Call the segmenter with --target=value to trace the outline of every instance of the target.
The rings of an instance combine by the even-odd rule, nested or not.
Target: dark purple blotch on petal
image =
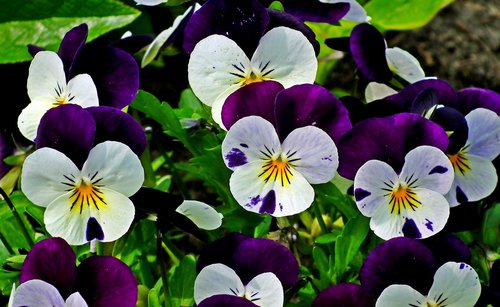
[[[389,68],[385,55],[386,45],[383,35],[373,26],[367,23],[363,23],[356,26],[353,30],[350,37],[350,48],[352,56],[356,65],[364,77],[369,80],[381,83],[386,83],[392,79],[393,74]]]
[[[298,128],[313,125],[323,130],[337,143],[344,134],[352,128],[348,113],[342,102],[327,90],[321,86],[310,84],[302,84],[293,86],[278,93],[276,100],[275,114],[278,133],[282,140],[295,129]]]
[[[261,202],[261,206],[259,209],[259,213],[264,214],[262,213],[266,213],[271,214],[275,212],[276,208],[276,194],[274,190],[270,190],[262,199]]]
[[[241,279],[244,284],[248,283],[251,279],[260,274],[267,272],[271,272],[275,274],[281,282],[285,290],[296,284],[299,280],[299,265],[293,253],[287,248],[279,243],[272,240],[258,238],[245,240],[240,243],[234,251],[232,258],[232,267]]]
[[[281,0],[285,11],[286,12],[296,17],[302,21],[308,21],[324,23],[337,24],[340,19],[346,15],[349,10],[350,6],[348,3],[325,3],[317,1],[303,0]]]
[[[125,144],[130,147],[133,152],[138,156],[142,154],[147,144],[146,134],[142,126],[130,115],[116,108],[105,106],[100,106],[96,107],[90,107],[85,109],[92,115],[96,124],[95,145],[108,140],[117,141]]]
[[[371,196],[371,192],[365,190],[360,188],[358,188],[354,190],[354,196],[356,201],[360,201],[369,196],[370,194]]]
[[[488,89],[478,88],[466,88],[458,91],[457,94],[458,98],[458,102],[456,107],[462,114],[467,115],[471,111],[477,108],[485,108],[490,110],[496,113],[500,116],[500,94],[494,91]]]
[[[73,71],[73,66],[75,61],[78,57],[87,39],[88,33],[88,28],[87,24],[83,23],[73,28],[66,33],[59,47],[58,54],[62,61],[64,65],[64,69],[68,80],[74,76]]]
[[[378,298],[382,291],[390,285],[395,284],[406,284],[417,290],[421,293],[428,293],[433,281],[434,272],[437,268],[433,254],[431,250],[418,240],[404,237],[399,237],[388,240],[376,247],[366,258],[360,271],[360,277],[361,285],[367,294],[374,300]]]
[[[234,306],[243,307],[255,307],[257,306],[247,299],[242,297],[230,295],[220,294],[218,295],[214,295],[207,298],[200,302],[197,306],[200,307],[236,307]]]
[[[91,114],[78,105],[72,104],[66,104],[53,108],[46,112],[42,118],[39,125],[35,142],[37,148],[49,147],[57,150],[63,153],[68,157],[80,168],[86,160],[89,152],[94,144],[96,128],[96,124]]]
[[[228,166],[231,167],[235,167],[243,165],[247,163],[248,162],[246,156],[240,149],[236,148],[232,148],[225,156],[226,161],[228,162]]]
[[[414,220],[409,218],[406,218],[402,228],[403,233],[405,237],[413,238],[417,239],[422,237],[422,236]]]
[[[461,188],[459,187],[461,186],[457,186],[456,189],[456,198],[457,200],[460,204],[468,202],[468,198]]]
[[[429,175],[436,174],[443,174],[447,172],[448,170],[448,168],[443,166],[437,165],[439,166],[435,166],[429,173]]]
[[[95,239],[98,240],[103,240],[104,238],[104,233],[102,228],[98,222],[94,217],[90,217],[87,222],[86,233],[86,239],[87,241],[91,241]]]
[[[78,266],[75,290],[79,292],[88,304],[90,306],[112,306],[135,307],[136,305],[138,294],[137,282],[131,269],[123,262],[111,256],[94,256],[86,259]]]
[[[425,219],[426,221],[425,225],[430,231],[434,231],[433,228],[433,222],[431,220],[427,219]]]
[[[333,306],[352,307],[369,306],[373,306],[374,304],[373,300],[369,297],[366,294],[361,286],[353,283],[342,283],[340,284],[334,285],[327,288],[320,292],[314,301],[312,307],[329,307]]]
[[[47,238],[35,244],[27,255],[22,267],[19,279],[21,283],[34,279],[39,279],[51,284],[58,289],[61,295],[65,298],[74,292],[73,289],[77,273],[76,264],[76,258],[75,254],[67,242],[61,238]]]

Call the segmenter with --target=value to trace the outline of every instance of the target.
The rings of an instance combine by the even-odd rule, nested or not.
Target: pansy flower
[[[352,283],[341,283],[329,287],[320,292],[314,301],[312,307],[320,307],[339,306],[348,307],[369,306],[373,305],[372,301],[369,296],[365,293],[363,289],[360,285]]]
[[[199,306],[226,306],[230,302],[234,302],[234,306],[241,302],[242,306],[263,306],[276,307],[283,306],[284,298],[284,290],[292,287],[298,282],[299,270],[298,263],[290,250],[278,243],[268,239],[254,239],[238,234],[233,234],[212,243],[201,253],[197,266],[199,273],[195,281],[194,293],[195,301]]]
[[[21,113],[18,119],[18,126],[23,136],[33,141],[35,139],[39,123],[45,112],[54,107],[61,105],[70,103],[77,104],[83,107],[95,106],[99,105],[99,102],[96,88],[92,79],[88,74],[82,74],[74,76],[71,80],[67,81],[62,61],[56,53],[49,51],[41,51],[36,54],[30,65],[29,74],[27,83],[28,95],[30,98],[31,102]]]
[[[466,263],[448,262],[439,267],[434,276],[434,281],[426,297],[418,291],[407,285],[398,284],[389,286],[381,294],[376,303],[376,307],[391,306],[438,306],[461,307],[473,306],[479,298],[481,291],[481,285],[477,274],[473,268]]]
[[[108,141],[98,144],[91,149],[86,160],[80,168],[64,154],[54,149],[47,147],[38,149],[26,158],[21,177],[21,187],[26,196],[35,204],[46,208],[44,215],[44,220],[47,231],[53,236],[60,236],[73,245],[80,245],[95,239],[104,242],[115,241],[127,232],[133,220],[135,209],[129,198],[141,187],[144,179],[143,169],[138,158],[127,145],[114,141]]]
[[[324,22],[332,24],[337,24],[340,19],[358,22],[365,22],[370,19],[362,6],[355,0],[324,0],[306,1],[308,0],[298,1],[282,0],[281,2],[286,12],[293,15],[303,21]],[[271,1],[265,1],[266,4],[273,2]]]
[[[270,80],[277,81],[287,88],[297,84],[308,83],[313,83],[316,75],[317,62],[313,47],[301,32],[285,27],[278,27],[272,29],[262,37],[251,59],[249,59],[243,50],[232,40],[225,36],[219,35],[212,35],[200,41],[196,46],[191,54],[188,66],[188,77],[191,88],[197,97],[204,103],[212,107],[212,115],[215,121],[221,125],[221,109],[227,97],[238,89],[248,84]]]
[[[101,306],[136,306],[138,292],[136,280],[131,270],[126,264],[111,256],[92,256],[82,261],[77,268],[76,263],[76,255],[68,244],[62,238],[49,238],[36,243],[26,257],[21,270],[20,279],[20,285],[13,294],[12,300],[13,306]]]
[[[281,142],[272,124],[261,117],[255,116],[248,116],[235,123],[228,132],[222,144],[222,153],[226,166],[234,171],[229,182],[230,189],[237,202],[246,210],[258,213],[266,213],[277,217],[293,215],[304,211],[311,205],[314,198],[314,191],[310,184],[326,183],[332,179],[336,171],[338,164],[337,149],[332,139],[322,130],[313,126],[302,127],[294,130]]]

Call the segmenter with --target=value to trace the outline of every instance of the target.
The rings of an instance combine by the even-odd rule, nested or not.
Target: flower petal
[[[222,153],[226,166],[233,170],[247,163],[272,157],[279,155],[281,147],[279,140],[273,125],[261,117],[255,116],[248,116],[235,123],[228,132],[222,143]]]
[[[388,86],[382,83],[374,82],[370,82],[367,86],[365,90],[365,99],[367,103],[384,98],[397,93],[395,90]]]
[[[282,146],[282,150],[292,167],[300,173],[309,183],[314,184],[325,183],[333,179],[338,166],[338,153],[335,144],[328,134],[319,128],[312,126],[305,126],[307,127],[298,128],[292,131],[283,142]]]
[[[399,76],[410,83],[413,83],[421,80],[425,78],[425,74],[418,61],[415,57],[408,52],[404,50],[397,47],[392,48],[387,48],[385,52],[387,62],[392,71]]]
[[[376,302],[376,307],[393,306],[420,306],[421,303],[426,301],[426,297],[411,287],[407,285],[391,285],[384,290],[379,297]]]
[[[459,109],[463,114],[467,114],[474,109],[479,108],[485,108],[493,111],[498,115],[500,115],[500,94],[492,90],[479,88],[466,88],[460,90],[457,92],[458,100],[458,104],[457,109]]]
[[[21,284],[16,290],[14,294],[13,303],[13,307],[29,306],[38,307],[49,306],[60,307],[64,307],[64,300],[61,295],[56,288],[52,285],[44,281],[40,280],[34,279]]]
[[[492,161],[500,154],[500,117],[492,111],[483,108],[475,109],[465,116],[469,130],[467,142],[465,146],[468,149],[465,149],[469,154],[479,156]]]
[[[29,70],[27,85],[28,95],[32,101],[35,100],[53,100],[56,95],[55,89],[64,89],[66,86],[66,77],[65,75],[62,61],[56,53],[51,51],[41,51],[36,54],[31,63]]]
[[[299,1],[283,0],[282,3],[286,12],[293,15],[302,21],[310,21],[315,22],[335,24],[346,15],[350,7],[348,3],[337,3],[331,4],[317,1],[313,2],[305,0]]]
[[[450,190],[454,177],[453,166],[445,154],[438,148],[424,145],[411,150],[405,157],[405,162],[399,178],[412,187],[424,188],[432,190],[444,195]]]
[[[99,180],[98,177],[103,179],[99,181],[99,185],[106,187],[108,189],[116,191],[126,196],[130,196],[139,190],[144,180],[144,171],[139,159],[127,145],[114,141],[106,141],[95,146],[90,152],[87,160],[83,166],[82,171],[82,175],[90,178],[95,177],[91,180]]]
[[[194,285],[194,301],[198,304],[205,299],[215,295],[222,294],[238,296],[243,296],[245,292],[245,287],[234,270],[220,263],[216,263],[207,266],[202,269],[196,278]]]
[[[86,74],[77,75],[69,81],[66,89],[71,103],[77,104],[83,107],[95,106],[99,105],[99,100],[96,87],[90,75]],[[71,97],[75,98],[71,100]]]
[[[64,64],[65,72],[68,76],[72,75],[73,64],[75,60],[78,56],[87,39],[88,35],[88,27],[86,23],[82,23],[68,31],[63,38],[59,47],[58,54],[62,60]]]
[[[138,294],[137,282],[131,269],[124,263],[118,259],[110,256],[93,256],[82,261],[77,270],[77,277],[75,289],[81,294],[89,306],[115,306],[132,307],[136,306]]]
[[[65,306],[70,307],[87,307],[88,305],[80,294],[81,293],[75,292],[68,297],[66,301]]]
[[[396,102],[402,106],[409,111],[415,98],[425,90],[431,87],[435,92],[437,96],[439,103],[447,106],[456,107],[457,103],[457,95],[455,91],[451,85],[447,82],[443,80],[433,79],[424,79],[408,85],[403,89],[399,91],[399,93],[389,97],[386,99]]]
[[[223,294],[219,295],[214,295],[210,297],[205,299],[196,305],[199,307],[232,307],[236,306],[241,307],[253,307],[257,306],[245,298],[232,295],[226,295]]]
[[[481,291],[481,285],[477,274],[472,267],[465,263],[449,262],[444,264],[436,271],[433,284],[429,292],[428,297],[438,303],[444,303],[448,306],[464,307],[473,306],[479,298]]]
[[[258,275],[251,280],[246,286],[245,293],[245,297],[250,301],[254,303],[258,306],[267,307],[282,307],[284,302],[284,293],[282,285],[279,279],[273,273],[267,272]]]
[[[188,65],[188,77],[190,86],[197,97],[205,104],[210,106],[215,102],[216,98],[234,84],[237,84],[244,81],[246,76],[250,74],[250,61],[241,48],[233,40],[221,35],[212,35],[198,42],[191,55]]]
[[[39,100],[31,103],[22,110],[18,118],[17,124],[20,131],[23,136],[31,141],[35,141],[37,134],[37,132],[41,119],[46,112],[54,106],[52,100]]]
[[[312,46],[307,39],[301,32],[285,27],[278,27],[270,30],[262,37],[256,50],[251,59],[251,65],[254,70],[258,70],[257,75],[280,82],[286,88],[290,87],[297,84],[310,83],[312,84],[315,80],[318,64],[314,50]]]
[[[228,266],[232,266],[233,256],[234,252],[241,242],[249,239],[247,236],[240,233],[229,233],[223,237],[212,242],[204,248],[201,252],[196,265],[197,272],[200,272],[202,268],[211,264],[217,263],[221,263]]]
[[[62,153],[51,148],[46,147],[37,150],[28,156],[24,162],[21,178],[21,188],[26,197],[35,204],[40,206],[47,207],[53,201],[60,196],[68,192],[68,185],[64,184],[66,180],[65,177],[76,178],[80,175],[80,172],[74,163]]]
[[[348,3],[350,7],[348,12],[347,13],[342,19],[344,20],[348,20],[356,22],[366,22],[370,20],[371,18],[367,16],[367,12],[364,9],[357,1],[358,0],[320,0],[321,2],[328,3],[337,3],[341,2]]]
[[[36,279],[42,280],[49,283],[57,288],[61,294],[66,297],[72,292],[76,276],[76,255],[66,241],[61,238],[48,238],[40,241],[34,245],[26,257],[22,267],[19,279],[21,283]]]
[[[365,293],[360,285],[352,283],[341,283],[329,287],[321,291],[316,298],[313,303],[312,307],[318,307],[341,306],[348,307],[369,306],[374,304],[369,297]]]
[[[204,203],[199,201],[190,200],[186,200],[175,210],[178,212],[186,216],[191,220],[201,229],[209,230],[213,230],[218,228],[222,225],[222,221],[223,215],[219,213],[212,207]]]

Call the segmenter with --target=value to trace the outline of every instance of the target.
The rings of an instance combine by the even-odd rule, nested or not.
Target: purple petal
[[[316,38],[315,34],[309,27],[299,20],[293,16],[287,13],[271,9],[267,9],[269,16],[269,23],[266,32],[275,27],[283,26],[299,31],[306,37],[313,47],[317,56],[319,53],[320,45]]]
[[[411,107],[410,108],[410,113],[415,113],[423,116],[433,107],[438,104],[439,104],[438,98],[436,92],[431,88],[427,88],[417,95],[417,96],[412,103]]]
[[[38,52],[46,50],[45,49],[45,48],[30,44],[28,46],[28,52],[34,57]]]
[[[269,22],[269,16],[264,7],[256,0],[234,0],[230,1],[220,0],[209,0],[197,11],[193,15],[188,22],[184,31],[184,37],[183,48],[188,54],[191,53],[197,43],[204,38],[210,35],[215,34],[225,35],[237,43],[240,47],[250,58],[253,53]]]
[[[500,116],[500,94],[491,90],[487,89],[477,88],[468,88],[457,91],[458,100],[458,104],[457,108],[465,115],[474,109],[479,108],[485,108],[491,110],[495,112]]]
[[[56,287],[64,298],[74,292],[73,288],[76,276],[76,255],[66,241],[60,238],[48,238],[36,243],[26,257],[21,270],[20,277],[20,283],[35,279],[39,279],[51,284]]]
[[[106,105],[121,109],[130,104],[135,97],[139,88],[139,68],[137,63],[133,56],[119,48],[86,45],[75,63],[72,76],[82,73],[87,73],[92,77],[97,89],[100,105]]]
[[[74,63],[86,41],[88,34],[88,25],[84,23],[80,25],[73,28],[66,33],[61,43],[59,48],[58,53],[63,62],[65,71],[67,76],[73,76],[73,67]]]
[[[343,283],[331,286],[321,291],[314,301],[312,307],[324,307],[337,306],[350,307],[369,306],[373,306],[374,302],[366,295],[362,287],[359,285],[351,283]]]
[[[308,21],[326,23],[335,24],[346,15],[350,8],[349,3],[323,3],[318,1],[302,0],[281,0],[282,3],[286,12],[296,17],[302,21]]]
[[[458,152],[466,143],[468,136],[468,126],[466,121],[464,115],[457,110],[453,108],[449,107],[443,107],[436,109],[431,118],[433,122],[435,122],[441,126],[445,131],[449,131],[453,133],[449,137],[450,142],[448,147],[446,153],[450,154],[454,154]]]
[[[146,136],[143,128],[132,116],[116,108],[104,106],[97,107],[90,107],[86,109],[94,118],[96,125],[95,144],[110,140],[117,141],[128,145],[135,154],[139,156],[144,150],[147,144]]]
[[[325,40],[325,45],[332,49],[345,52],[350,52],[350,41],[349,37],[336,37],[334,38],[329,38]]]
[[[343,135],[352,128],[347,109],[343,106],[342,102],[327,90],[321,86],[309,84],[303,84],[291,87],[280,92],[276,98],[276,109],[275,113],[276,117],[277,127],[280,137],[284,138],[296,128],[312,125],[324,130],[337,144]]]
[[[433,276],[437,267],[431,250],[417,240],[403,237],[397,237],[389,240],[376,247],[366,258],[360,271],[360,277],[361,285],[365,291],[371,298],[376,299],[386,287],[392,284],[404,284],[408,285],[422,293],[427,293],[433,281]]]
[[[41,119],[37,134],[36,143],[37,148],[48,147],[53,148],[63,153],[73,161],[76,165],[81,167],[87,158],[88,154],[94,143],[94,138],[96,130],[96,123],[89,112],[77,105],[71,104],[65,104],[47,111]]]
[[[274,105],[277,94],[285,88],[280,83],[273,81],[267,81],[265,82],[252,83],[239,89],[230,95],[225,102],[222,109],[222,120],[224,125],[228,130],[235,122],[244,117],[254,115],[259,116],[274,124],[275,124],[274,109]]]
[[[115,42],[110,46],[121,49],[132,55],[138,52],[145,47],[151,43],[154,39],[153,35],[148,35],[145,34],[141,35],[134,35],[121,39]]]
[[[404,113],[382,118],[373,118],[365,120],[357,124],[348,132],[344,136],[338,144],[339,154],[339,166],[338,173],[347,178],[353,179],[358,169],[366,162],[373,159],[384,161],[390,165],[399,173],[403,165],[405,155],[411,150],[422,145],[427,145],[434,146],[444,151],[447,149],[449,142],[446,132],[438,125],[416,114]]]
[[[205,249],[201,252],[197,262],[196,268],[198,273],[206,266],[216,263],[221,263],[230,267],[232,267],[232,263],[233,255],[238,246],[244,241],[249,239],[246,235],[238,233],[231,233],[220,239],[216,240],[208,245]]]
[[[385,99],[377,100],[371,102],[366,104],[360,100],[354,97],[350,96],[344,96],[340,99],[348,111],[349,117],[353,125],[366,119],[376,117],[383,117],[397,114],[405,111],[400,105],[392,101],[386,100]]]
[[[245,240],[240,243],[235,250],[233,256],[233,265],[231,266],[242,280],[244,284],[248,282],[257,275],[267,272],[273,272],[280,280],[284,289],[290,288],[298,282],[299,278],[299,266],[295,257],[289,249],[277,242],[267,239],[256,238]]]
[[[201,307],[232,307],[236,306],[241,307],[253,307],[257,306],[245,298],[231,295],[225,295],[221,294],[219,295],[215,295],[208,298],[200,302],[201,303],[196,306]]]
[[[365,23],[356,26],[353,30],[350,37],[350,48],[352,56],[356,65],[364,77],[371,81],[375,81],[380,83],[384,83],[390,81],[393,75],[387,63],[385,52],[386,46],[384,38],[380,32],[373,26]]]
[[[79,292],[88,304],[90,306],[128,306],[132,307],[136,306],[138,294],[137,282],[131,269],[123,262],[111,256],[93,256],[86,259],[78,266],[75,290]]]
[[[3,160],[14,153],[14,148],[12,144],[6,140],[2,134],[1,132],[0,135],[0,178],[1,178],[10,170],[11,166],[5,164]]]
[[[459,262],[470,263],[471,259],[471,253],[468,246],[460,239],[456,236],[450,232],[440,232],[438,234],[426,239],[419,241],[426,245],[432,251],[436,261],[436,264],[438,267],[445,263],[450,261]]]
[[[422,80],[408,85],[396,94],[385,98],[388,100],[390,100],[399,104],[406,110],[410,110],[414,100],[425,90],[429,89],[433,89],[437,97],[439,104],[443,104],[447,106],[456,107],[457,103],[457,96],[455,91],[451,85],[447,82],[443,80],[429,79],[430,80]]]

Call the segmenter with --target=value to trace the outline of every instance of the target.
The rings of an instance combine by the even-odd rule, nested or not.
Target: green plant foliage
[[[500,203],[495,203],[491,208],[486,211],[483,222],[482,228],[482,232],[483,242],[488,245],[491,249],[495,251],[500,252]]]
[[[19,1],[0,0],[0,45],[0,64],[20,62],[30,60],[31,56],[27,50],[27,45],[31,44],[43,47],[49,50],[57,50],[60,42],[65,33],[72,28],[82,23],[87,23],[89,27],[89,41],[94,39],[110,31],[127,25],[139,16],[140,12],[115,0],[53,0]]]
[[[168,296],[166,302],[166,307],[188,306],[192,306],[194,303],[193,295],[194,287],[194,283],[196,276],[196,261],[194,256],[190,255],[186,255],[181,261],[179,265],[173,268],[173,273],[169,279],[168,290]]]

